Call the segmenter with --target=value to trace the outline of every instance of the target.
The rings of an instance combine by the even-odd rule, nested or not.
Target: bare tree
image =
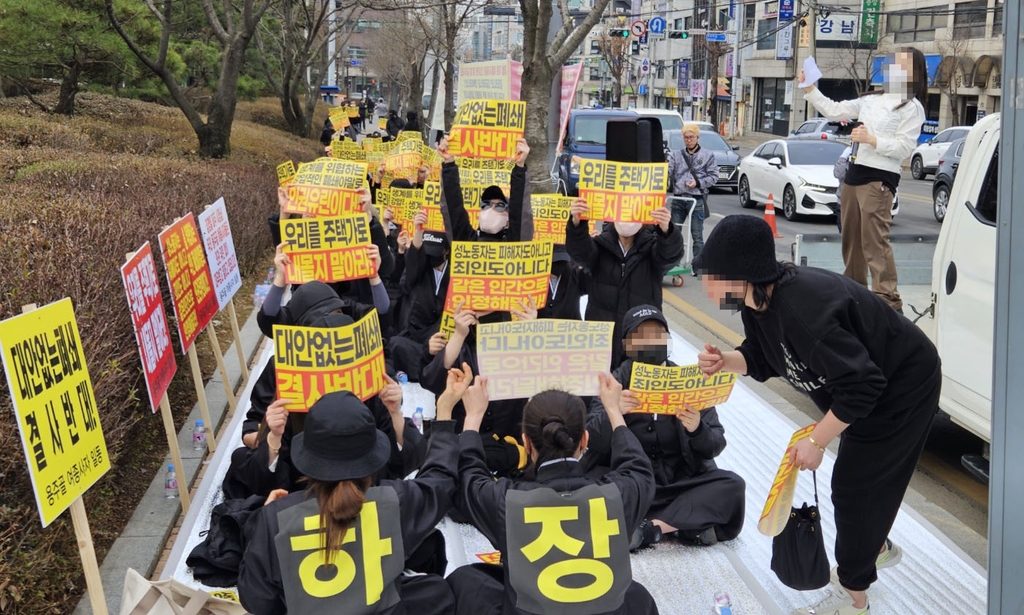
[[[280,100],[284,118],[291,132],[302,137],[310,137],[314,109],[320,98],[319,88],[326,82],[330,65],[339,58],[354,29],[354,25],[365,10],[354,0],[280,0],[272,6],[256,31],[254,41],[259,51],[260,60],[267,82]],[[335,53],[328,53],[329,44],[333,37],[335,45]]]
[[[423,92],[427,54],[429,50],[429,42],[432,33],[422,27],[415,16],[393,13],[390,19],[382,23],[377,35],[371,40],[367,63],[400,94],[405,96],[405,109],[419,113]]]
[[[630,47],[630,39],[622,37],[611,37],[608,33],[608,28],[614,28],[609,24],[607,29],[598,33],[597,40],[601,57],[608,67],[611,78],[612,94],[611,105],[617,107],[621,106],[622,88],[622,76],[629,62],[628,51]]]
[[[593,6],[578,23],[570,13],[567,0],[519,0],[524,22],[522,98],[526,103],[528,118],[525,135],[531,149],[528,161],[534,181],[541,181],[547,178],[548,146],[548,108],[555,76],[599,20],[610,0],[595,0]],[[561,26],[548,43],[552,20],[557,8],[561,18]]]
[[[852,81],[858,97],[872,89],[871,82],[877,74],[874,68],[874,59],[877,53],[878,45],[867,46],[854,37],[852,39],[843,43],[839,51],[833,54],[829,59],[820,61],[819,65],[825,72],[835,72],[840,74],[842,79]],[[889,33],[879,39],[879,45],[891,34]]]
[[[245,0],[225,1],[219,11],[212,0],[201,0],[207,23],[222,48],[219,77],[209,102],[206,119],[189,99],[167,64],[176,10],[184,0],[163,0],[158,8],[156,0],[146,0],[146,6],[159,25],[160,33],[157,56],[151,58],[125,29],[113,6],[113,0],[105,0],[106,11],[112,24],[131,50],[164,84],[172,98],[187,118],[198,138],[200,156],[206,158],[222,158],[230,154],[230,137],[237,99],[238,80],[243,66],[247,47],[272,0]]]
[[[968,29],[962,27],[947,30],[946,38],[936,40],[936,48],[942,56],[942,60],[936,80],[936,84],[942,94],[946,96],[949,101],[953,125],[959,125],[963,123],[960,105],[960,90],[965,85],[963,81],[965,77],[960,67],[970,51],[970,39]]]

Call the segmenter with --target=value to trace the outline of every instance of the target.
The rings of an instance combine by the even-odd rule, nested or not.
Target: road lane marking
[[[739,346],[745,338],[698,308],[671,292],[666,292],[662,298],[686,316],[712,333],[722,340],[734,347]]]

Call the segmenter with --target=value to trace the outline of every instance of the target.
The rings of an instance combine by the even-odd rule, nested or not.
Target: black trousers
[[[411,615],[449,615],[455,611],[455,601],[450,587],[442,577],[435,575],[403,576],[399,583],[399,594],[402,600],[393,610],[394,615],[406,614]]]
[[[745,482],[739,475],[727,470],[715,469],[664,487],[657,487],[655,498],[647,515],[648,518],[660,520],[678,529],[682,539],[693,539],[707,529],[714,528],[719,541],[731,540],[737,537],[742,529],[745,515]]]
[[[872,422],[869,437],[847,433],[842,436],[832,477],[832,499],[835,512],[836,534],[836,557],[840,582],[846,589],[865,592],[877,578],[875,561],[894,523],[900,506],[922,453],[937,410],[941,384],[940,370],[936,367],[934,376],[924,380],[906,399],[911,400],[905,408],[888,409],[877,418],[870,417],[862,420]],[[864,427],[858,420],[850,429]]]

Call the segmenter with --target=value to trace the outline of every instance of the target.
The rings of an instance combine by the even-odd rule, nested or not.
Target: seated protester
[[[485,378],[478,378],[463,397],[466,414],[459,468],[460,509],[501,554],[501,565],[474,564],[458,568],[447,578],[456,598],[456,613],[548,614],[571,613],[657,614],[658,609],[650,593],[632,578],[627,540],[646,512],[655,491],[651,465],[632,432],[625,427],[619,403],[622,387],[608,374],[601,374],[601,397],[612,428],[612,468],[600,479],[587,478],[578,460],[588,445],[585,403],[578,397],[555,389],[539,393],[526,404],[522,417],[523,438],[531,463],[526,479],[493,478],[487,466],[483,437],[478,433],[488,404]],[[599,591],[585,592],[578,585],[593,578],[606,580]],[[569,584],[561,580],[577,575]]]
[[[443,159],[441,175],[442,193],[441,208],[449,241],[527,241],[533,237],[532,211],[528,206],[529,199],[527,175],[525,162],[530,150],[524,138],[518,141],[516,152],[516,164],[511,173],[510,194],[507,199],[499,186],[490,186],[483,191],[480,206],[479,231],[471,226],[464,202],[460,181],[459,169],[455,162],[454,156],[449,153],[447,138],[442,138],[437,150]]]
[[[564,246],[555,245],[553,254],[547,301],[544,307],[538,310],[538,319],[555,319],[582,320],[580,310],[580,300],[582,295],[586,294],[586,277],[582,268],[574,263]]]
[[[647,516],[632,538],[630,549],[635,550],[658,542],[664,534],[691,543],[710,545],[737,537],[743,526],[745,506],[745,481],[735,473],[718,468],[713,459],[727,446],[723,428],[714,407],[698,412],[685,407],[676,409],[675,417],[652,414],[629,414],[640,404],[635,394],[627,389],[623,394],[621,405],[625,414],[625,424],[641,444],[653,467],[656,486],[653,502]],[[624,347],[628,358],[612,373],[617,381],[627,388],[634,361],[656,365],[676,365],[668,360],[669,326],[662,312],[650,304],[631,309],[623,321]],[[588,452],[583,461],[589,475],[602,476],[614,450],[612,429],[600,400],[594,399],[588,419],[589,443]]]
[[[590,210],[585,199],[577,199],[572,206],[566,233],[566,247],[573,260],[588,272],[588,302],[585,319],[589,321],[609,321],[615,323],[614,347],[612,365],[616,366],[622,359],[621,336],[621,323],[627,311],[637,305],[652,304],[660,309],[662,304],[662,280],[665,274],[679,262],[684,252],[683,238],[672,222],[670,211],[666,208],[657,209],[651,215],[659,224],[648,226],[637,223],[605,223],[602,232],[595,237],[590,237],[588,221],[580,218]]]
[[[492,402],[488,407],[480,425],[480,432],[484,434],[487,465],[497,476],[507,476],[516,474],[526,466],[527,460],[524,448],[518,440],[522,432],[521,421],[525,399],[511,399]],[[435,337],[430,339],[430,359],[421,372],[420,383],[423,388],[437,395],[441,394],[445,387],[447,374],[451,368],[461,364],[478,365],[476,349],[475,328],[479,320],[476,312],[462,309],[461,303],[455,307],[455,330],[441,351],[434,354]],[[460,403],[456,405],[453,414],[457,431],[462,431],[466,411]],[[537,315],[536,309],[523,305],[523,311],[516,311],[515,315],[521,320],[534,320]]]
[[[452,593],[440,575],[405,574],[406,554],[414,553],[436,532],[435,526],[450,509],[455,496],[458,453],[449,406],[439,405],[438,420],[433,422],[427,460],[415,480],[383,480],[375,485],[375,474],[388,462],[390,445],[387,436],[376,429],[371,411],[349,392],[333,392],[322,397],[308,412],[305,431],[294,438],[292,460],[306,482],[307,488],[268,503],[260,513],[240,567],[238,589],[240,603],[253,615],[333,613],[450,613],[453,607]]]

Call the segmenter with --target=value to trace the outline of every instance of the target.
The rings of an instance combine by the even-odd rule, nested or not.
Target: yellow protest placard
[[[277,176],[279,181],[279,185],[283,187],[286,186],[293,181],[296,174],[296,171],[293,163],[290,159],[277,166]]]
[[[366,151],[366,160],[368,168],[371,172],[375,171],[384,163],[385,155],[383,152],[375,151]]]
[[[422,141],[412,139],[408,139],[398,143],[385,158],[385,171],[397,173],[401,171],[412,171],[413,175],[418,170],[422,162]]]
[[[489,399],[496,400],[528,398],[545,390],[558,389],[582,396],[598,395],[600,390],[597,374],[609,371],[612,351],[614,323],[548,319],[482,324],[477,325],[477,352],[479,375],[487,377]]]
[[[333,282],[373,277],[377,275],[376,266],[369,256],[367,248],[371,245],[368,215],[364,213],[340,217],[328,218],[324,217],[281,220],[281,239],[287,246],[284,250],[292,262],[285,270],[286,283],[300,284],[313,280]]]
[[[444,233],[446,228],[441,210],[441,197],[442,189],[440,183],[428,181],[424,185],[424,198],[421,209],[427,214],[427,220],[424,226],[425,231]],[[483,187],[468,187],[472,197],[475,193],[476,201],[464,201],[465,208],[471,227],[479,228],[479,194]],[[463,193],[466,194],[467,187],[463,187]]]
[[[382,138],[378,137],[367,137],[369,136],[363,138],[362,143],[362,148],[367,151],[375,151],[376,147],[382,142]]]
[[[347,140],[333,140],[331,143],[331,157],[335,159],[359,161],[366,161],[367,157],[367,153],[355,141]]]
[[[646,364],[635,361],[632,368],[629,389],[635,392],[640,402],[640,407],[633,412],[659,414],[672,414],[686,406],[699,411],[721,404],[728,400],[736,380],[736,373],[720,372],[707,378],[697,365],[681,366],[658,366]]]
[[[668,163],[631,163],[589,159],[582,159],[580,168],[579,195],[587,201],[590,208],[589,214],[583,217],[590,219],[617,222],[640,222],[646,224],[655,224],[650,212],[664,207],[668,186]]]
[[[71,300],[64,299],[46,306],[0,322],[0,348],[13,406],[28,466],[30,479],[43,527],[47,526],[111,468],[91,381]]]
[[[351,119],[359,117],[360,113],[358,106],[346,106],[346,112],[347,116]]]
[[[345,107],[337,106],[339,107],[332,107],[329,111],[329,116],[333,127],[335,131],[339,131],[350,126],[350,121]]]
[[[460,104],[449,137],[449,150],[452,155],[480,158],[509,159],[515,156],[517,141],[523,136],[525,127],[525,102],[505,100],[470,100]]]
[[[451,279],[449,279],[441,322],[438,331],[444,335],[445,340],[448,340],[455,331],[454,310],[452,298],[452,288]]]
[[[396,143],[401,143],[405,141],[412,140],[418,141],[422,144],[422,135],[418,131],[414,131],[402,130],[396,138]]]
[[[382,188],[377,192],[381,208],[386,208],[392,212],[394,223],[404,228],[412,226],[413,219],[423,206],[425,198],[425,189]]]
[[[294,180],[287,188],[289,199],[283,211],[287,213],[307,214],[315,216],[335,217],[352,213],[362,213],[359,191],[366,185],[366,162],[336,160],[329,158],[320,158],[313,162],[300,164]]]
[[[489,552],[487,553],[483,553],[475,555],[484,563],[496,565],[501,563],[501,552]]]
[[[519,302],[532,298],[539,309],[546,304],[553,246],[550,242],[457,242],[452,244],[451,277],[452,291],[450,301],[444,308],[454,314],[454,306],[463,301],[465,309],[478,311],[506,311],[523,309]]]
[[[511,159],[481,159],[466,157],[456,157],[455,162],[459,169],[502,170],[510,175],[512,170],[515,166],[515,161]]]
[[[534,194],[530,196],[533,215],[534,230],[533,241],[549,241],[557,245],[564,245],[566,240],[566,228],[570,215],[570,208],[575,198],[554,194]]]
[[[292,412],[305,412],[325,394],[337,391],[349,391],[364,401],[379,393],[385,385],[384,351],[377,311],[373,310],[359,321],[347,326],[328,328],[274,326],[274,357],[278,398],[297,401],[286,408]]]
[[[424,144],[421,150],[423,164],[429,166],[427,181],[438,182],[440,181],[441,168],[443,163],[443,159],[437,151]]]
[[[378,130],[383,131],[387,130],[386,129],[387,121],[387,117],[380,117],[378,120]]]
[[[792,506],[796,483],[798,470],[790,458],[792,448],[800,440],[810,435],[816,426],[812,424],[794,433],[785,452],[767,498],[764,508],[758,523],[758,529],[762,534],[772,537],[779,535],[786,527]]]

